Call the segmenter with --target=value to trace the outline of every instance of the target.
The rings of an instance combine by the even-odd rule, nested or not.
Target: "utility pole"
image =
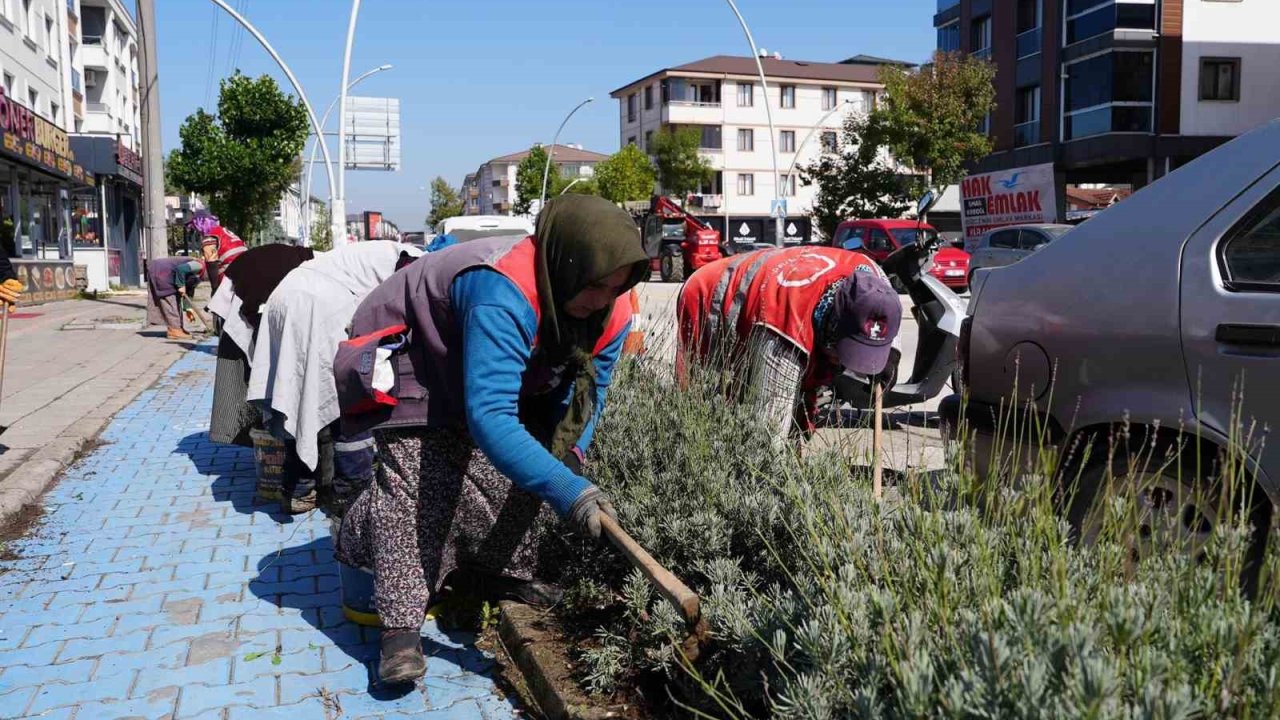
[[[155,26],[154,0],[137,0],[136,11],[139,25],[141,90],[143,97],[141,116],[142,132],[142,153],[144,161],[144,210],[146,237],[146,258],[150,260],[168,255],[167,243],[163,159],[161,139],[160,106]]]

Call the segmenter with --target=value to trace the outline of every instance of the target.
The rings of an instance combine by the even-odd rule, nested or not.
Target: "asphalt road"
[[[906,474],[936,471],[946,466],[944,444],[940,438],[935,411],[948,390],[944,390],[943,394],[919,405],[886,410],[884,441],[885,467]],[[638,320],[639,328],[645,332],[648,354],[662,358],[674,358],[675,304],[680,284],[652,281],[639,286],[641,307]],[[857,463],[871,463],[871,413],[846,408],[833,427],[821,428],[811,444],[811,448],[837,447]],[[910,377],[918,341],[918,327],[910,311],[910,300],[905,294],[902,298],[904,312],[900,335],[902,354],[899,370],[900,377]]]

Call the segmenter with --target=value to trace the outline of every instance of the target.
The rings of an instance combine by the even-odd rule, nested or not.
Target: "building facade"
[[[980,172],[1054,162],[1067,184],[1094,183],[1142,186],[1239,134],[1280,115],[1280,46],[1272,31],[1280,16],[1280,5],[1271,0],[939,0],[934,21],[939,49],[990,58],[997,67],[995,112],[987,120],[995,151],[974,168]]]
[[[517,170],[520,163],[530,155],[531,149],[492,159],[481,165],[476,173],[468,175],[463,184],[464,209],[466,215],[513,215],[517,197]],[[594,175],[594,166],[609,157],[603,154],[586,150],[575,144],[550,146],[552,160],[563,179],[588,178]]]
[[[772,242],[771,214],[775,197],[787,202],[786,239],[805,243],[813,238],[808,217],[817,188],[800,182],[799,169],[816,160],[824,151],[837,149],[842,126],[849,113],[865,113],[873,108],[883,88],[878,79],[881,65],[910,65],[861,55],[840,63],[807,62],[782,59],[778,56],[761,58],[769,81],[767,97],[760,85],[755,58],[718,56],[658,71],[615,90],[611,95],[619,101],[620,144],[634,144],[649,153],[654,134],[670,127],[697,127],[702,135],[702,155],[709,160],[715,172],[712,182],[695,193],[686,203],[733,243]],[[768,111],[772,112],[776,138],[770,134]],[[776,146],[778,171],[775,176],[773,158]]]

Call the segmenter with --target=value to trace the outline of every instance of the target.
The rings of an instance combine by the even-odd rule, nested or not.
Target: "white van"
[[[448,218],[437,223],[434,230],[437,236],[448,234],[459,242],[463,242],[478,238],[514,235],[533,235],[534,229],[532,222],[528,218],[496,215],[478,215],[474,216],[461,216]]]

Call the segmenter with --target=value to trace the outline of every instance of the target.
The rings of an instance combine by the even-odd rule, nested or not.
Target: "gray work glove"
[[[578,532],[596,539],[601,536],[601,524],[600,515],[604,514],[616,520],[616,513],[609,498],[595,486],[591,486],[582,492],[570,507],[567,519]]]

